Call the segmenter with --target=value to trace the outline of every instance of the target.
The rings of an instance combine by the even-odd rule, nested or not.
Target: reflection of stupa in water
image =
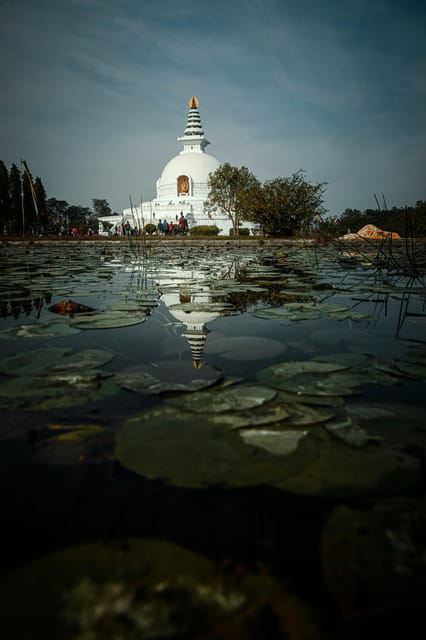
[[[175,277],[167,279],[160,278],[158,284],[162,294],[161,299],[165,304],[169,312],[178,322],[183,324],[186,328],[182,334],[182,338],[186,338],[190,346],[194,368],[201,368],[205,342],[210,331],[205,325],[221,315],[220,311],[208,310],[202,305],[210,302],[210,298],[208,286],[202,283],[204,274],[191,270],[189,271],[180,271]],[[187,304],[191,304],[191,310],[188,310]],[[197,305],[201,306],[198,310]]]

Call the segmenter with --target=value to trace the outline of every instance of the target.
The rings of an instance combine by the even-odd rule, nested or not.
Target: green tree
[[[43,184],[40,178],[36,177],[34,184],[34,188],[36,196],[38,207],[39,215],[42,219],[47,214],[46,207],[46,192]]]
[[[105,216],[112,215],[112,210],[107,200],[105,199],[94,199],[96,198],[92,199],[93,209],[95,213],[96,216]]]
[[[10,214],[9,180],[7,168],[3,161],[0,161],[0,233],[4,234],[7,228],[7,224]]]
[[[305,174],[304,170],[299,170],[290,177],[286,178],[277,178],[264,183],[261,193],[257,193],[257,199],[253,204],[250,219],[254,222],[260,224],[265,232],[270,235],[290,237],[306,229],[310,229],[315,217],[325,215],[326,210],[324,206],[323,199],[326,183],[312,184],[305,179]]]
[[[23,231],[22,207],[21,196],[21,176],[16,164],[12,164],[11,168],[10,168],[8,180],[9,184],[10,208],[9,227],[9,232],[22,235]]]
[[[249,196],[260,188],[260,184],[256,177],[245,166],[238,168],[227,163],[220,165],[217,170],[209,174],[209,193],[208,198],[205,204],[205,210],[210,211],[220,211],[226,214],[231,221],[233,226],[233,236],[237,237],[241,220],[249,219],[251,197]]]

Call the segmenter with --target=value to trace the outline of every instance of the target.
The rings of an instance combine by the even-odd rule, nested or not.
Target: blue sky
[[[345,208],[375,208],[374,192],[382,200],[383,193],[389,207],[409,205],[426,198],[426,3],[409,0],[155,0],[0,0],[0,158],[8,167],[24,158],[34,176],[41,176],[48,196],[66,200],[71,204],[92,205],[92,198],[105,198],[117,212],[129,206],[129,194],[135,203],[155,196],[155,184],[165,164],[183,148],[176,138],[184,133],[190,96],[196,95],[206,136],[212,143],[206,150],[220,161],[247,167],[262,181],[287,176],[302,168],[311,182],[328,182],[325,203],[331,214],[341,214]]]

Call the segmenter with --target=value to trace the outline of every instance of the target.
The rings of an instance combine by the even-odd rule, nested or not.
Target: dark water
[[[396,376],[395,384],[364,382],[352,393],[330,393],[327,403],[340,419],[352,405],[366,410],[366,416],[355,425],[370,437],[361,446],[326,432],[322,423],[305,426],[320,458],[326,452],[321,468],[311,467],[312,457],[298,471],[299,482],[287,485],[257,476],[229,484],[210,467],[202,484],[195,479],[193,453],[175,450],[184,471],[173,468],[173,439],[158,440],[157,447],[169,450],[157,473],[137,471],[117,454],[116,438],[129,418],[172,402],[177,393],[136,393],[124,387],[99,399],[73,391],[76,401],[41,410],[28,393],[1,392],[2,416],[0,434],[2,529],[2,592],[8,592],[8,578],[13,571],[46,554],[86,543],[109,545],[131,538],[169,541],[211,559],[224,572],[266,573],[314,612],[313,634],[294,628],[287,634],[275,623],[267,634],[255,629],[238,637],[348,637],[407,634],[422,613],[420,594],[426,585],[424,485],[425,410],[424,401],[425,288],[420,257],[414,270],[403,249],[384,264],[385,249],[322,247],[281,243],[248,245],[108,245],[107,256],[103,245],[2,245],[0,345],[2,359],[34,350],[65,347],[76,353],[87,349],[108,350],[114,357],[100,368],[113,376],[143,366],[164,382],[186,385],[220,371],[219,385],[236,377],[238,386],[257,382],[258,373],[275,363],[307,361],[331,354],[366,354],[369,370],[385,363],[391,366],[408,352],[420,354],[416,369]],[[115,304],[134,316],[143,301],[148,314],[143,323],[115,328],[88,328],[70,336],[20,337],[9,332],[14,328],[30,325],[45,326],[61,317],[67,325],[73,317],[49,311],[55,303],[70,300],[105,313]],[[350,312],[368,314],[365,318],[324,316],[298,319],[256,317],[256,309],[277,309],[296,303],[344,305]],[[365,476],[378,450],[400,458],[395,468],[363,481],[363,462],[348,462],[347,475],[335,471],[343,465],[340,454],[365,455]],[[122,637],[208,637],[155,631]],[[99,428],[89,437],[61,438],[82,426]],[[62,637],[84,638],[114,637],[99,631],[80,631]],[[335,520],[337,509],[350,509],[350,517]],[[31,389],[39,378],[22,373]],[[0,384],[8,384],[13,376],[4,370]],[[261,453],[277,464],[277,456],[260,449]],[[330,397],[344,398],[338,409]],[[365,533],[365,521],[371,524],[370,533]],[[201,393],[191,389],[184,395]]]

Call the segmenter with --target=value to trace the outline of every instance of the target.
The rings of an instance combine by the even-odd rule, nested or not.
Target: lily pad
[[[236,411],[250,409],[261,405],[272,400],[276,395],[276,391],[267,387],[259,385],[239,385],[230,388],[205,391],[192,395],[170,399],[171,403],[188,411],[200,413],[221,413],[229,411]]]
[[[212,336],[213,339],[209,339],[206,344],[205,353],[217,353],[223,358],[230,360],[247,361],[261,360],[278,356],[286,351],[286,345],[276,340],[253,336],[238,336],[234,337]]]
[[[113,311],[94,314],[82,314],[79,316],[72,318],[70,322],[73,327],[77,327],[80,329],[107,329],[118,328],[140,324],[146,320],[146,315],[137,315],[133,312]]]
[[[101,372],[91,369],[87,372],[77,371],[73,373],[64,373],[51,376],[17,377],[12,378],[0,384],[0,409],[7,410],[40,411],[78,406],[86,403],[90,400],[95,401],[118,392],[120,388]]]
[[[309,432],[307,431],[285,430],[251,429],[248,430],[244,429],[239,432],[245,443],[251,446],[259,447],[275,455],[284,456],[288,455],[296,450],[301,440],[305,438]]]
[[[20,375],[29,376],[36,375],[42,372],[57,372],[98,367],[110,361],[115,355],[108,351],[100,349],[89,349],[76,352],[72,352],[71,349],[50,348],[30,351],[7,357],[0,360],[0,372],[12,375]]]
[[[112,544],[91,543],[61,550],[37,559],[0,580],[0,611],[4,637],[38,640],[49,638],[89,638],[93,640],[114,640],[118,638],[134,638],[179,640],[185,638],[244,638],[263,637],[266,619],[268,628],[285,630],[286,640],[315,639],[320,637],[319,625],[317,633],[314,613],[296,597],[288,593],[271,577],[263,573],[246,573],[237,579],[233,572],[220,571],[212,561],[170,542],[145,539],[124,539]],[[285,637],[280,632],[277,638]]]
[[[426,548],[420,532],[426,530],[426,499],[395,498],[383,502],[366,511],[341,506],[334,510],[324,527],[321,546],[323,573],[328,586],[345,618],[351,620],[381,615],[393,617],[396,613],[405,620],[416,610],[421,611],[424,605],[424,594],[426,587]]]
[[[73,335],[80,333],[80,329],[70,325],[67,321],[59,320],[60,321],[55,320],[45,324],[25,324],[19,325],[0,331],[0,339],[26,339],[49,338],[63,337]]]
[[[212,386],[222,379],[224,373],[218,368],[205,362],[201,368],[195,368],[191,361],[162,361],[142,364],[124,369],[115,375],[115,382],[125,389],[142,394],[156,394],[168,392],[193,392]]]
[[[258,372],[257,377],[259,381],[263,383],[279,389],[288,389],[287,383],[289,379],[293,378],[298,375],[308,374],[317,376],[321,374],[326,374],[340,371],[346,369],[347,365],[331,362],[321,362],[312,360],[306,361],[286,361],[272,365]]]
[[[252,447],[248,447],[236,431],[225,430],[210,422],[208,413],[202,414],[186,412],[169,406],[146,411],[129,419],[116,434],[116,454],[119,461],[126,467],[147,478],[163,479],[178,486],[187,487],[204,487],[208,485],[243,486],[253,486],[259,484],[271,484],[278,486],[288,477],[303,469],[306,464],[316,456],[316,442],[307,437],[295,452],[285,457],[285,461],[257,448],[255,456]]]

